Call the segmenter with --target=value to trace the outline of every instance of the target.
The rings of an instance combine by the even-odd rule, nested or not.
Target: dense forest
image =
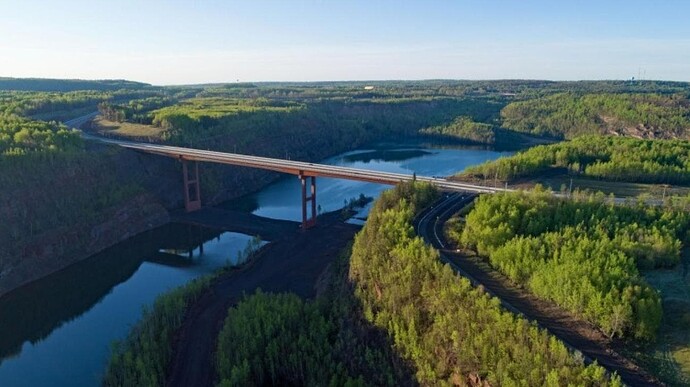
[[[427,245],[413,231],[412,220],[416,211],[431,203],[437,194],[430,186],[402,184],[392,190],[384,192],[376,202],[363,229],[356,237],[351,258],[350,277],[354,284],[357,298],[361,301],[366,319],[387,332],[401,356],[413,364],[418,382],[423,385],[456,384],[485,381],[492,385],[619,385],[618,379],[609,381],[602,367],[594,365],[586,366],[559,341],[523,318],[503,310],[496,299],[473,287],[468,280],[459,276],[447,265],[441,264],[437,251]]]
[[[532,134],[557,138],[571,138],[585,134],[610,134],[651,138],[688,138],[690,134],[690,101],[687,94],[662,95],[658,94],[612,94],[608,93],[588,94],[562,93],[524,101],[514,102],[506,106],[501,112],[503,127]]]
[[[602,196],[575,195],[570,199],[555,198],[545,191],[532,192],[515,192],[481,196],[466,218],[460,242],[487,257],[492,265],[515,282],[526,286],[537,296],[551,300],[568,310],[592,322],[608,335],[653,340],[656,336],[662,313],[659,294],[643,281],[639,270],[675,266],[680,260],[681,243],[687,241],[690,213],[672,208],[655,208],[642,205],[615,205]],[[459,235],[457,230],[450,235]]]
[[[572,140],[550,145],[537,146],[508,157],[502,158],[469,168],[460,175],[506,180],[522,177],[534,177],[549,171],[559,169],[574,175],[580,175],[600,179],[644,183],[659,183],[683,185],[690,185],[690,144],[682,140],[647,140],[628,138],[603,136],[582,136]]]
[[[347,383],[353,384],[356,379],[346,374],[345,366],[335,360],[335,343],[329,338],[334,337],[335,327],[313,302],[304,302],[297,296],[290,294],[264,294],[260,292],[243,301],[229,311],[224,327],[219,337],[218,364],[221,386],[258,385],[343,385]]]
[[[76,151],[81,149],[83,144],[80,135],[74,131],[54,122],[50,123],[42,121],[33,121],[14,115],[0,115],[0,165],[3,165],[3,156],[17,155],[24,155],[30,152],[61,151],[66,152]]]
[[[496,136],[493,126],[485,123],[475,122],[469,117],[465,116],[461,116],[456,118],[449,124],[430,127],[422,129],[419,133],[435,136],[454,139],[472,144],[494,144],[496,140]]]
[[[328,289],[315,300],[305,301],[293,294],[274,294],[258,292],[248,297],[230,310],[218,339],[217,362],[218,378],[221,386],[256,385],[278,385],[389,386],[412,385],[411,376],[408,369],[396,355],[393,348],[382,335],[362,320],[359,307],[346,282],[347,255],[343,255],[338,262]]]
[[[455,97],[487,97],[494,98],[498,101],[531,99],[559,93],[654,93],[666,95],[679,93],[687,95],[690,91],[690,84],[685,82],[653,81],[579,81],[575,82],[563,81],[516,80],[473,81],[459,80],[427,80],[423,81],[365,81],[343,82],[271,82],[250,84],[242,83],[200,85],[192,87],[199,91],[199,96],[251,98],[265,97],[271,99],[312,100],[337,99],[344,100]]]
[[[299,144],[302,152],[319,152],[325,149],[336,149],[340,151],[389,136],[416,136],[421,128],[449,122],[458,115],[467,115],[483,120],[497,116],[501,106],[482,99],[430,99],[374,101],[327,101],[303,103],[262,100],[243,101],[197,98],[172,106],[153,111],[153,123],[167,129],[162,136],[171,143],[218,149],[230,149],[242,153],[252,149],[253,154],[285,157],[285,151]],[[257,144],[258,139],[272,137],[272,144]],[[323,136],[325,130],[329,135]]]
[[[123,80],[88,80],[66,79],[27,78],[12,78],[0,77],[0,90],[38,91],[44,91],[67,92],[79,90],[109,90],[132,89],[138,89],[151,86],[145,83]]]

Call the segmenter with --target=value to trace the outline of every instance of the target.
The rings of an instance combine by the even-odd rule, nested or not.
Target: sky
[[[641,78],[663,80],[690,81],[690,1],[679,0],[619,1],[441,0],[414,1],[362,0],[301,1],[281,0],[213,1],[109,0],[72,1],[0,0],[0,77],[76,78],[81,79],[127,79],[159,85],[223,82],[364,80],[471,79],[535,79],[564,80]]]

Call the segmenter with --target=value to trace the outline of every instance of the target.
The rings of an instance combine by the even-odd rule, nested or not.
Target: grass
[[[92,121],[92,127],[94,131],[106,135],[113,135],[123,137],[141,138],[142,137],[161,138],[161,134],[165,131],[163,128],[140,124],[125,122],[115,122],[106,120],[102,117],[98,117]]]
[[[664,312],[662,324],[659,331],[657,342],[649,346],[634,349],[632,355],[647,369],[669,385],[676,386],[690,386],[690,272],[690,249],[685,248],[683,254],[683,264],[671,270],[658,270],[650,271],[644,274],[646,281],[661,292]]]

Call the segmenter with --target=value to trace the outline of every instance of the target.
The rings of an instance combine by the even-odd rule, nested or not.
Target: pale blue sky
[[[626,79],[633,76],[654,79],[690,81],[690,1],[657,0],[643,1],[489,1],[384,1],[286,1],[172,1],[150,0],[72,1],[0,0],[0,76],[74,78],[121,78],[159,84],[175,84],[238,81],[288,81],[418,79],[499,79],[512,78],[566,80],[593,79]]]

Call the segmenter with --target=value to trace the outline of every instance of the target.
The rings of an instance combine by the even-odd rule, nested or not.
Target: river
[[[157,296],[194,278],[212,272],[235,259],[252,238],[246,235],[178,224],[170,224],[135,237],[53,275],[21,288],[0,298],[0,386],[99,386],[112,342],[125,337],[129,329],[141,316],[142,308],[150,307]],[[327,164],[367,169],[432,176],[450,175],[467,167],[508,154],[489,150],[419,144],[383,144],[342,154],[322,161]],[[256,193],[226,205],[245,208],[257,215],[278,219],[301,220],[300,188],[298,180],[290,176],[278,180]],[[323,212],[341,209],[345,202],[360,195],[375,197],[388,187],[376,184],[317,177],[317,203]],[[366,207],[356,217],[363,218],[368,213]]]

